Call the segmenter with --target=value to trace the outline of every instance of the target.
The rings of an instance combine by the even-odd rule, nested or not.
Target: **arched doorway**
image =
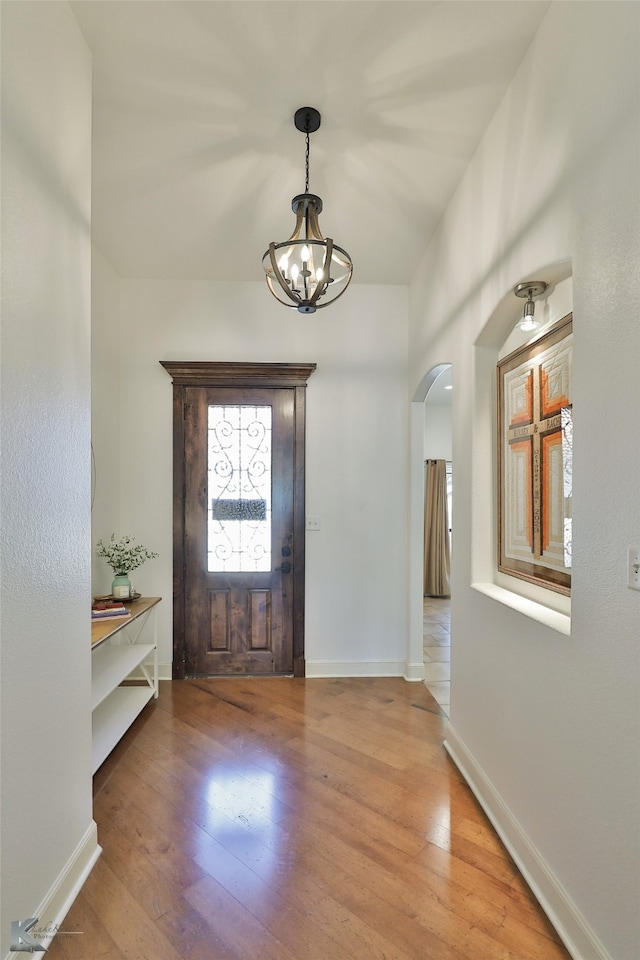
[[[453,369],[450,363],[442,363],[434,366],[425,376],[416,390],[411,407],[411,511],[410,547],[411,563],[410,601],[410,654],[414,662],[420,657],[422,664],[421,676],[443,710],[448,713],[449,696],[450,602],[448,598],[425,596],[425,461],[437,461],[427,469],[441,475],[447,494],[447,530],[440,529],[439,536],[449,538],[453,465],[452,448],[452,424]],[[444,586],[439,582],[437,593],[448,593],[448,577]],[[434,592],[433,584],[428,588]]]
[[[450,592],[450,553],[453,479],[452,434],[452,405],[453,383],[451,365],[446,365],[431,385],[425,398],[425,422],[423,455],[425,463],[424,558],[423,569],[423,647],[425,684],[444,712],[448,715],[450,700],[450,635],[451,615]]]

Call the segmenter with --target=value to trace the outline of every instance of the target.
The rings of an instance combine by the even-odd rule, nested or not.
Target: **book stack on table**
[[[121,601],[105,600],[99,600],[92,603],[91,615],[92,621],[107,619],[121,619],[130,617],[131,613]]]

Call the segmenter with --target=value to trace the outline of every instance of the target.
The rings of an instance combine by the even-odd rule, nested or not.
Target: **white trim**
[[[545,860],[519,824],[475,759],[457,735],[453,727],[449,723],[445,748],[465,779],[536,898],[574,960],[613,960],[593,931]]]
[[[424,663],[409,663],[405,661],[366,661],[346,662],[336,661],[306,660],[306,678],[317,678],[380,677],[402,677],[409,682],[420,681],[424,679]],[[158,670],[158,677],[160,681],[172,681],[172,663],[159,663]],[[131,674],[134,679],[136,674]]]
[[[403,677],[405,670],[405,662],[401,661],[340,661],[306,660],[305,667],[305,674],[306,678],[390,677]]]
[[[305,674],[307,678],[315,678],[382,677],[402,677],[409,682],[423,681],[424,677],[424,663],[409,663],[405,661],[373,661],[359,662],[311,661],[307,660],[305,664]],[[158,680],[163,681],[172,681],[172,663],[160,663],[158,669]]]
[[[424,606],[424,473],[425,404],[423,395],[419,402],[410,403],[410,421],[409,504],[409,522],[408,557],[409,565],[408,584],[408,633],[405,654],[407,664],[414,664],[423,660],[424,628],[423,624]],[[433,368],[427,375],[424,382],[429,381],[424,387],[425,394],[438,375]],[[405,678],[410,679],[423,679],[408,675],[405,670]]]
[[[571,616],[558,611],[506,589],[493,583],[477,582],[471,582],[471,588],[484,595],[491,598],[548,627],[566,636],[571,636]]]
[[[97,825],[93,820],[65,866],[37,909],[30,915],[38,919],[37,927],[44,926],[51,928],[61,925],[84,883],[102,852],[97,840]],[[24,952],[9,951],[4,960],[21,960],[25,956]],[[44,946],[49,946],[51,941],[43,941]],[[10,919],[24,921],[25,917]]]
[[[404,679],[409,682],[417,682],[424,681],[425,677],[425,669],[424,662],[422,661],[415,663],[411,663],[405,660],[403,675]]]
[[[172,680],[172,662],[158,663],[158,680]],[[146,679],[141,670],[135,670],[130,674],[128,678],[131,679],[141,680]]]
[[[172,672],[172,661],[167,663],[159,663],[158,668],[158,679],[161,680],[169,680],[169,681],[173,679]]]

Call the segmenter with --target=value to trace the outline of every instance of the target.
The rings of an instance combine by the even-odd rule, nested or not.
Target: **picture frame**
[[[497,363],[498,497],[498,571],[569,596],[571,591],[572,498],[572,314],[568,314],[535,340],[512,352]]]

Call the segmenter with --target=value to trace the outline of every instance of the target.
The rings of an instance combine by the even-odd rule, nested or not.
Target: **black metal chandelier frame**
[[[282,243],[272,242],[263,257],[263,264],[269,289],[279,302],[308,314],[332,303],[345,291],[352,277],[353,266],[349,254],[330,238],[324,239],[317,219],[323,208],[321,197],[309,192],[309,172],[310,134],[318,130],[321,122],[320,113],[313,107],[302,107],[295,112],[294,121],[296,128],[305,134],[306,143],[305,158],[305,191],[292,199],[292,209],[296,216],[295,227],[290,237]]]

